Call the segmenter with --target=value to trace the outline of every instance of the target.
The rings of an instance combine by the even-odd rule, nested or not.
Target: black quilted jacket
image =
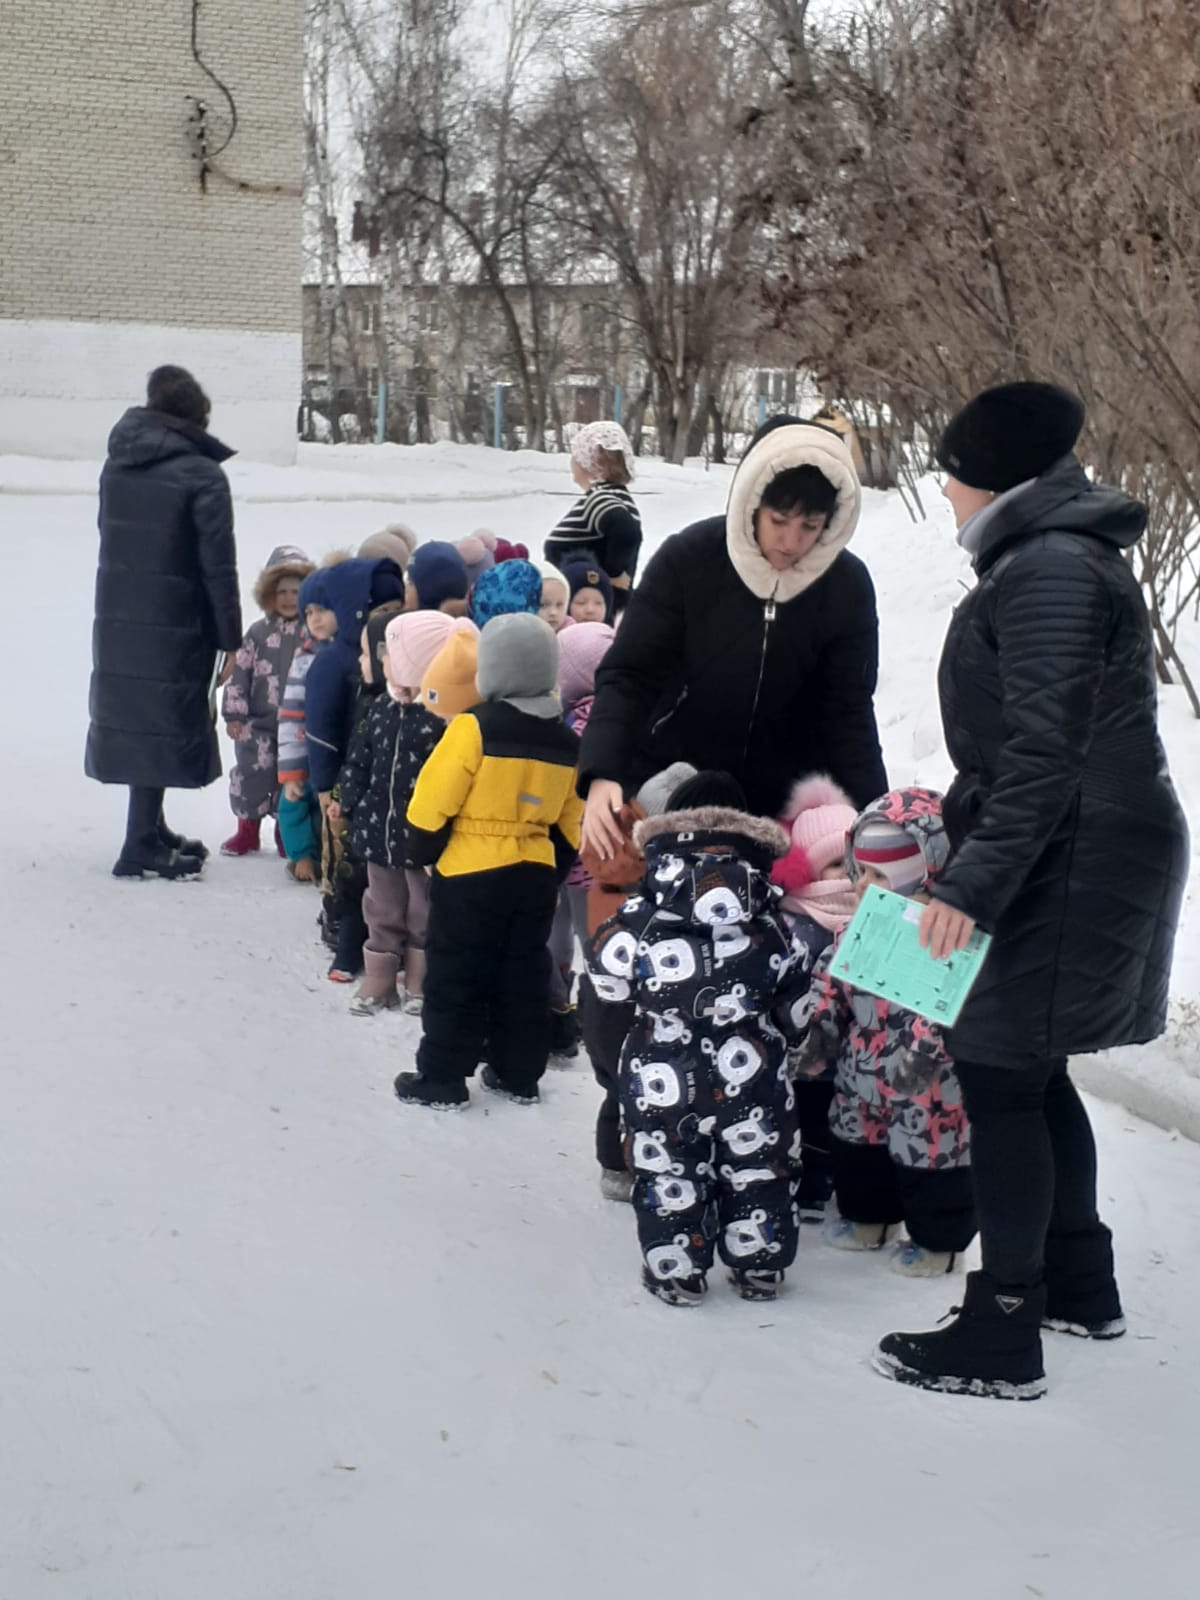
[[[1144,531],[1145,508],[1114,490],[1092,486],[1074,458],[1066,458],[994,515],[975,561],[980,581],[952,619],[940,666],[939,688],[946,741],[957,772],[944,809],[954,853],[937,886],[937,897],[965,911],[995,937],[990,957],[949,1041],[955,1059],[1016,1068],[1036,1057],[1083,1053],[1152,1039],[1163,1031],[1174,938],[1187,870],[1188,833],[1156,728],[1156,683],[1149,623],[1138,584],[1122,554]]]
[[[96,589],[86,773],[100,782],[157,788],[200,788],[221,775],[212,686],[217,653],[238,651],[242,637],[231,493],[221,463],[234,453],[198,426],[145,407],[129,409],[112,430],[100,483],[100,551]]]
[[[593,778],[618,780],[632,794],[649,775],[678,760],[728,772],[739,780],[754,814],[778,815],[798,777],[825,771],[862,807],[888,789],[872,703],[877,679],[878,629],[873,585],[864,563],[844,550],[818,582],[786,604],[763,603],[742,584],[727,553],[724,516],[693,525],[664,542],[634,592],[612,647],[596,673],[596,699],[582,742],[579,792],[584,795]]]

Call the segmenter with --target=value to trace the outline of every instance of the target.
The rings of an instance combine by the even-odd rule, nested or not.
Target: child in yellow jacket
[[[574,790],[579,739],[564,726],[557,694],[558,655],[555,634],[541,618],[523,613],[499,616],[485,626],[478,643],[477,685],[482,703],[454,718],[419,777],[407,814],[411,860],[433,866],[422,1035],[416,1070],[395,1079],[396,1096],[406,1102],[441,1108],[465,1106],[469,1098],[466,1082],[488,1046],[483,1085],[524,1105],[536,1102],[549,1051],[550,932],[559,888],[578,850],[583,807]]]

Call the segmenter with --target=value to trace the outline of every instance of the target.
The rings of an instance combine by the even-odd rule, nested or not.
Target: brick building
[[[301,363],[302,0],[123,0],[119,6],[64,5],[58,0],[24,0],[4,9],[4,38],[0,53],[0,451],[62,456],[102,455],[106,433],[121,409],[143,397],[146,371],[164,361],[191,367],[214,399],[213,430],[251,458],[281,460],[293,457]]]

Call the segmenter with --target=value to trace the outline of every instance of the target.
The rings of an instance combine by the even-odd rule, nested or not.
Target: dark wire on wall
[[[201,0],[192,0],[191,21],[191,52],[196,63],[202,71],[215,85],[227,103],[231,120],[228,132],[223,142],[213,150],[206,152],[210,162],[228,148],[236,133],[238,124],[238,112],[232,93],[226,85],[204,61],[200,52],[198,38],[198,23]]]

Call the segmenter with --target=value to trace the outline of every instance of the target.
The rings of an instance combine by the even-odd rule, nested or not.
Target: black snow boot
[[[394,1081],[394,1094],[402,1103],[419,1105],[438,1110],[461,1110],[469,1103],[469,1092],[465,1083],[443,1082],[428,1078],[416,1073],[406,1073],[398,1075]]]
[[[152,849],[133,850],[126,846],[112,869],[112,876],[119,878],[157,878],[175,881],[187,881],[199,878],[203,870],[203,860],[160,845]]]
[[[784,1282],[784,1272],[779,1270],[730,1269],[729,1280],[743,1300],[754,1302],[767,1302],[776,1300]]]
[[[643,1268],[643,1284],[648,1293],[669,1306],[692,1307],[701,1305],[707,1291],[707,1280],[703,1274],[696,1274],[688,1278],[658,1278],[647,1268]]]
[[[934,1391],[1010,1400],[1036,1400],[1046,1392],[1040,1333],[1046,1302],[1044,1287],[1006,1287],[981,1271],[968,1275],[963,1303],[947,1326],[925,1333],[895,1333],[885,1336],[873,1353],[872,1364],[881,1375],[899,1382]]]
[[[1110,1340],[1121,1337],[1127,1330],[1115,1277],[1110,1231],[1101,1223],[1094,1228],[1077,1234],[1051,1234],[1047,1239],[1045,1253],[1046,1304],[1042,1327],[1084,1338]]]
[[[160,818],[157,834],[160,843],[179,854],[196,857],[202,862],[208,860],[209,852],[206,846],[199,840],[186,838],[170,830],[164,821]]]
[[[551,1059],[561,1063],[572,1061],[578,1057],[580,1046],[580,1028],[575,1007],[570,1007],[563,1011],[551,1010],[550,1043],[549,1055]]]
[[[491,1065],[484,1065],[480,1074],[481,1082],[485,1088],[520,1105],[534,1105],[540,1101],[540,1093],[537,1084],[514,1088],[503,1082]]]

